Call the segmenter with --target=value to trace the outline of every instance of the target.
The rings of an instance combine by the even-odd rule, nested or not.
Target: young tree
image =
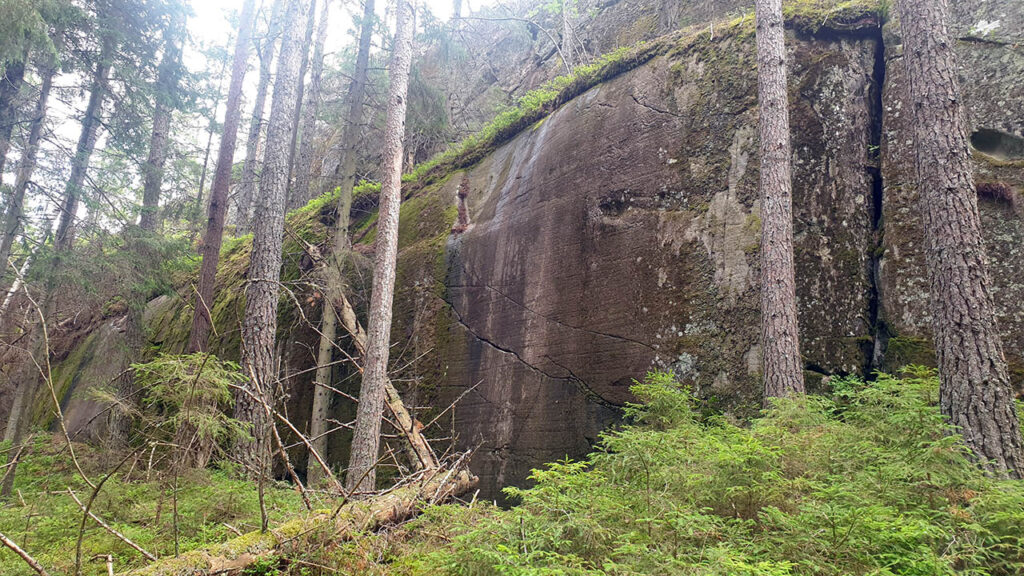
[[[235,197],[236,215],[236,237],[248,233],[250,223],[251,201],[258,183],[258,175],[260,168],[261,142],[265,125],[263,116],[271,77],[271,69],[277,42],[280,34],[279,26],[281,9],[283,4],[282,0],[274,0],[265,35],[258,46],[257,53],[260,62],[258,83],[248,135],[246,153],[241,177]]]
[[[317,26],[316,39],[313,51],[309,86],[302,112],[301,135],[298,155],[294,169],[295,175],[291,193],[295,200],[293,208],[303,205],[311,199],[311,168],[313,157],[317,117],[321,95],[321,88],[325,45],[330,4],[329,0],[322,0],[321,12]]]
[[[196,302],[187,350],[188,353],[203,352],[207,350],[212,319],[209,312],[213,304],[215,279],[223,233],[228,191],[240,117],[243,82],[247,67],[254,13],[254,0],[245,0],[242,7],[233,58],[224,127],[218,154],[218,160],[209,210],[206,230],[203,240],[202,254]]]
[[[397,246],[403,158],[403,144],[409,75],[412,53],[414,0],[399,0],[395,37],[390,68],[390,79],[381,170],[382,176],[375,252],[373,286],[369,312],[366,356],[346,484],[347,491],[372,490],[376,485],[375,466],[379,449],[381,421],[386,389],[389,348],[397,257]]]
[[[331,384],[331,365],[337,332],[338,319],[336,309],[344,289],[343,266],[349,250],[349,221],[355,177],[357,149],[362,122],[364,98],[367,81],[369,54],[372,38],[375,13],[374,0],[365,0],[353,78],[348,92],[348,110],[346,116],[344,146],[338,168],[340,173],[337,212],[333,233],[334,242],[323,275],[325,297],[322,312],[315,383],[321,384],[315,387],[310,426],[313,447],[321,456],[326,458],[327,448],[327,422],[331,393],[324,385]],[[315,484],[323,473],[314,456],[310,453],[307,471],[311,486]]]
[[[756,0],[756,39],[757,45],[760,115],[760,191],[762,230],[761,253],[761,305],[764,394],[766,399],[804,393],[802,363],[799,349],[793,247],[791,163],[786,62],[782,0]]]
[[[246,301],[242,329],[242,372],[249,380],[244,391],[236,395],[235,418],[252,426],[254,442],[241,442],[236,451],[243,462],[262,472],[267,451],[267,432],[273,423],[266,420],[264,403],[271,404],[270,387],[276,380],[274,356],[280,278],[290,142],[293,129],[293,114],[297,98],[302,42],[301,27],[297,26],[300,17],[308,8],[307,0],[288,0],[283,21],[281,49],[271,106],[260,186],[253,219],[253,244],[246,288]]]
[[[958,429],[966,443],[985,468],[997,476],[1024,476],[1024,450],[1004,353],[997,327],[970,159],[967,129],[957,74],[954,44],[947,26],[949,14],[947,0],[901,0],[897,3],[904,48],[903,53],[907,77],[907,99],[910,104],[920,209],[925,237],[925,254],[929,277],[931,309],[940,377],[940,405],[943,412]]]

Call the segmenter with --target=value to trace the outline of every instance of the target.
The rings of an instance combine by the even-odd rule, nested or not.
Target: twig
[[[99,493],[100,490],[107,480],[113,476],[122,465],[138,451],[138,448],[134,451],[130,452],[119,462],[116,467],[99,481],[93,488],[87,503],[83,509],[84,513],[79,527],[79,531],[76,544],[75,569],[75,576],[81,576],[81,551],[84,535],[86,523],[91,507]]]
[[[158,560],[156,556],[150,553],[124,535],[113,528],[92,512],[87,510],[85,506],[69,486],[67,489],[68,493],[80,508],[84,512],[98,524],[107,531],[124,542],[132,548],[136,550],[151,561]]]
[[[49,576],[48,572],[33,558],[28,553],[23,550],[14,542],[8,538],[2,533],[0,533],[0,543],[2,543],[13,551],[41,576]]]

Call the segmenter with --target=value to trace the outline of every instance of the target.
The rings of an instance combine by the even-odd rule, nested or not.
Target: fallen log
[[[223,543],[187,552],[175,558],[167,558],[123,574],[127,576],[186,576],[238,575],[262,558],[285,556],[320,547],[326,544],[347,541],[364,532],[374,531],[385,526],[400,523],[414,516],[422,506],[445,501],[469,492],[477,485],[478,479],[467,470],[462,459],[452,469],[426,470],[414,481],[385,493],[361,500],[347,502],[335,510],[318,510],[262,533],[255,531]]]

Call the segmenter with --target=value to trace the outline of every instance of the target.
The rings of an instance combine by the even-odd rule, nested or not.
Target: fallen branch
[[[33,569],[42,576],[49,576],[47,571],[34,559],[29,554],[23,550],[14,542],[8,538],[2,533],[0,533],[0,543],[2,543],[16,553],[20,557]]]
[[[107,524],[100,518],[92,512],[88,510],[69,486],[67,492],[80,508],[84,512],[100,526],[108,532],[121,540],[126,544],[137,551],[151,561],[156,561],[157,557],[147,551],[124,535]]]
[[[465,458],[449,469],[425,471],[419,480],[385,494],[380,494],[375,497],[347,502],[337,511],[320,511],[292,521],[262,533],[256,531],[224,543],[184,553],[176,558],[170,558],[127,572],[126,576],[163,576],[238,575],[261,559],[300,553],[310,548],[323,546],[323,535],[330,535],[335,542],[347,541],[364,531],[374,531],[386,526],[403,522],[414,516],[423,505],[450,499],[469,492],[477,485],[478,479],[464,467]]]

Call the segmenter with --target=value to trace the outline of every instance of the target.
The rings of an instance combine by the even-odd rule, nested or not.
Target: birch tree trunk
[[[236,213],[236,237],[248,233],[250,226],[252,198],[257,187],[261,161],[260,157],[262,152],[261,142],[265,127],[264,114],[267,95],[271,77],[272,64],[280,32],[279,26],[283,0],[274,0],[266,37],[261,44],[258,54],[260,63],[258,83],[248,135],[246,153],[241,177],[235,197]]]
[[[288,0],[285,10],[280,58],[275,81],[267,134],[266,148],[253,220],[253,247],[246,288],[246,303],[242,329],[242,367],[252,394],[239,393],[236,397],[235,418],[252,426],[254,440],[241,442],[237,448],[238,455],[248,465],[261,469],[267,449],[267,429],[272,423],[266,421],[263,408],[256,399],[261,399],[271,405],[270,391],[276,376],[274,354],[285,209],[288,174],[289,144],[293,127],[292,116],[297,98],[302,41],[299,17],[309,8],[306,0]]]
[[[985,469],[998,476],[1022,477],[1024,470],[1024,451],[1002,344],[997,327],[970,158],[966,123],[957,73],[954,43],[948,30],[949,10],[946,0],[902,0],[897,3],[903,39],[903,57],[907,74],[907,99],[912,105],[914,147],[920,209],[925,236],[925,254],[929,276],[931,309],[940,377],[940,406]]]
[[[207,350],[212,319],[209,312],[213,305],[214,288],[225,219],[227,198],[240,115],[243,82],[246,71],[250,47],[254,12],[254,0],[245,0],[242,7],[241,18],[233,58],[224,127],[218,153],[218,161],[208,215],[207,225],[202,247],[202,261],[200,269],[196,303],[187,349],[188,353],[203,352]]]
[[[317,25],[316,39],[313,50],[309,86],[302,112],[301,135],[299,150],[294,169],[295,175],[291,193],[296,199],[294,208],[300,206],[311,200],[311,168],[313,157],[317,115],[319,109],[325,44],[330,4],[329,0],[322,0],[321,11]]]
[[[367,342],[363,376],[346,485],[350,493],[374,489],[376,483],[375,466],[379,449],[382,412],[385,398],[396,266],[404,135],[408,84],[412,50],[414,7],[413,0],[399,0],[394,46],[390,69],[390,83],[382,159],[382,186],[380,196],[372,296],[369,311]]]
[[[322,312],[315,383],[331,385],[331,367],[338,322],[336,306],[340,305],[339,292],[343,293],[345,287],[343,269],[349,247],[349,221],[355,177],[355,148],[361,133],[364,94],[367,78],[369,53],[373,32],[374,0],[365,0],[354,74],[348,96],[348,110],[345,128],[344,146],[339,167],[341,174],[337,212],[333,235],[334,239],[333,248],[328,255],[323,277],[325,294]],[[310,428],[314,448],[326,461],[328,445],[326,434],[328,412],[332,393],[323,386],[315,386]],[[310,453],[307,470],[310,485],[315,485],[324,474],[314,456]]]
[[[793,247],[791,160],[784,25],[781,0],[756,0],[756,22],[760,115],[760,189],[762,230],[761,253],[761,306],[764,392],[765,399],[804,393],[802,362],[799,350]]]

